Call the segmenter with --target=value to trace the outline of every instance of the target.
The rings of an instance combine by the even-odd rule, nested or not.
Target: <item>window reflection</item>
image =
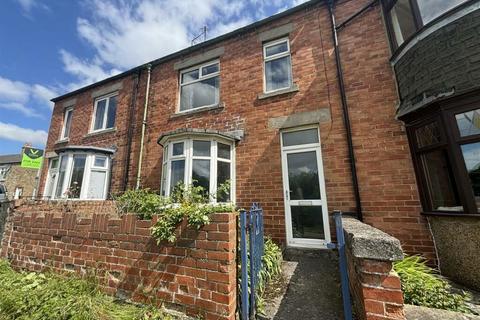
[[[480,142],[473,143],[460,146],[461,148],[465,164],[471,184],[475,198],[475,203],[476,201],[477,208],[480,208]]]

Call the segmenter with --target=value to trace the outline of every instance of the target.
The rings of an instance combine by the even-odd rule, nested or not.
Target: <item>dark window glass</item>
[[[115,124],[116,111],[117,107],[117,97],[115,96],[109,98],[109,102],[108,109],[107,117],[106,128],[113,128]]]
[[[422,154],[421,158],[428,189],[429,200],[433,210],[438,211],[462,211],[463,207],[461,206],[456,188],[452,170],[445,150],[439,149]]]
[[[193,156],[204,156],[209,157],[210,155],[210,149],[211,143],[210,141],[206,141],[194,140],[193,143]]]
[[[171,162],[171,168],[170,189],[170,193],[172,193],[173,192],[175,187],[179,184],[183,184],[184,180],[185,162],[185,160],[175,160]]]
[[[190,71],[182,74],[182,84],[185,83],[192,82],[190,81],[198,80],[199,78],[199,69],[195,69],[195,70]]]
[[[95,115],[94,130],[99,130],[103,128],[103,125],[105,113],[106,103],[106,99],[105,99],[97,102],[96,113]]]
[[[293,238],[325,239],[322,213],[322,206],[291,206],[291,218],[292,220]]]
[[[82,186],[83,182],[84,174],[85,169],[86,155],[74,155],[73,160],[73,166],[72,173],[69,190],[69,198],[79,198],[80,196]]]
[[[217,156],[220,158],[226,159],[230,159],[230,145],[223,144],[221,143],[217,143]]]
[[[318,172],[316,152],[314,150],[309,152],[293,153],[287,155],[288,174],[290,195],[290,200],[315,199],[320,199],[319,175]]]
[[[68,138],[69,136],[71,126],[72,112],[74,112],[70,109],[71,110],[67,110],[67,113],[65,119],[64,129],[64,133],[62,138]]]
[[[288,146],[301,145],[305,144],[318,143],[319,141],[318,133],[317,129],[306,129],[308,130],[303,130],[283,133],[283,146],[287,147]]]
[[[271,60],[265,62],[265,73],[266,91],[272,91],[291,87],[292,80],[291,67],[291,63],[290,56],[286,56],[277,59]]]
[[[415,133],[417,142],[417,146],[420,148],[435,144],[440,142],[441,140],[441,135],[439,127],[437,122],[433,122],[416,129]]]
[[[203,67],[202,70],[202,76],[205,76],[209,74],[215,73],[219,71],[219,64],[217,63],[211,65]]]
[[[181,88],[181,99],[180,110],[183,111],[201,107],[206,106],[214,105],[219,103],[219,75],[214,77],[210,78],[189,84],[183,85]]]
[[[469,0],[417,0],[418,5],[420,13],[422,18],[423,24],[426,24],[444,13],[465,2]]]
[[[184,151],[184,143],[182,142],[178,143],[174,143],[173,145],[173,149],[172,150],[173,156],[183,155]]]
[[[398,0],[391,10],[390,15],[392,26],[395,38],[398,46],[399,46],[412,35],[416,32],[416,27],[413,12],[409,0]]]
[[[266,47],[265,52],[265,56],[268,57],[278,54],[283,53],[288,51],[288,44],[286,40],[285,42],[284,42],[274,45]]]
[[[205,195],[209,194],[210,190],[209,185],[210,187],[210,160],[193,160],[192,163],[192,175],[193,185],[195,186],[199,186],[203,188]]]
[[[459,131],[461,137],[480,134],[480,109],[473,110],[455,115],[456,120]]]
[[[476,201],[477,208],[480,208],[480,141],[475,143],[467,144],[461,146],[461,148],[465,164],[471,184],[475,198],[475,203]]]
[[[230,192],[231,188],[229,182],[230,184],[230,163],[219,161],[217,163],[217,188],[219,189],[217,193],[217,202],[230,202]]]

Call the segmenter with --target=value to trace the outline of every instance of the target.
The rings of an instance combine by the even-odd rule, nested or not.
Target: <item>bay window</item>
[[[180,105],[179,109],[181,112],[204,107],[214,106],[219,104],[220,69],[220,65],[218,61],[213,61],[191,68],[184,70],[180,72]]]
[[[400,46],[418,31],[426,25],[442,15],[462,4],[467,2],[469,0],[383,0],[383,4],[388,28],[389,30],[392,45],[395,49]]]
[[[88,152],[65,152],[54,158],[49,159],[49,168],[45,187],[44,196],[50,199],[85,199],[102,200],[106,199],[108,191],[108,184],[111,160],[107,155]]]
[[[475,214],[480,213],[480,98],[467,97],[459,99],[441,102],[422,111],[421,116],[411,120],[406,117],[405,121],[407,125],[424,210],[428,212]]]
[[[206,196],[209,197],[211,202],[233,202],[233,197],[232,186],[234,185],[233,181],[233,143],[223,139],[203,138],[199,137],[197,138],[185,138],[170,141],[164,145],[164,152],[162,170],[162,181],[161,183],[162,195],[166,196],[170,196],[178,185],[191,185],[202,188]]]

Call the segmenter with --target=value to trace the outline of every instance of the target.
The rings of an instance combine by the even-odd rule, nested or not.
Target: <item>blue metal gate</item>
[[[241,320],[253,319],[255,316],[255,300],[256,290],[259,279],[259,274],[262,267],[262,259],[264,252],[264,237],[263,214],[263,210],[258,203],[253,203],[250,211],[240,210],[240,232],[241,276],[241,281],[240,292],[241,290],[240,302]]]

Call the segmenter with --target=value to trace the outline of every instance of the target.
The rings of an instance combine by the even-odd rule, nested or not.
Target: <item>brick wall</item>
[[[18,164],[11,165],[3,183],[7,189],[8,198],[13,200],[15,192],[16,187],[23,188],[23,197],[32,197],[36,182],[36,178],[38,170],[37,169],[23,168]]]
[[[236,198],[238,206],[249,207],[254,202],[260,202],[265,211],[265,230],[276,242],[285,243],[286,237],[280,142],[280,130],[269,125],[272,119],[321,110],[330,115],[319,123],[329,212],[334,210],[355,211],[355,206],[340,96],[338,88],[329,14],[323,1],[318,1],[297,12],[194,52],[153,66],[141,185],[156,190],[160,188],[161,167],[163,148],[156,143],[162,133],[181,128],[213,129],[223,131],[242,129],[246,135],[236,146]],[[353,134],[353,142],[357,160],[358,175],[365,221],[399,238],[404,244],[405,252],[422,254],[431,259],[435,258],[433,245],[425,220],[420,215],[421,208],[405,131],[401,122],[395,119],[395,109],[398,101],[392,69],[389,63],[390,52],[380,6],[374,6],[340,31],[339,39]],[[175,115],[178,98],[178,71],[174,69],[175,62],[221,46],[225,52],[220,58],[220,99],[223,103],[223,108],[186,115]],[[111,192],[120,190],[123,178],[127,127],[134,75],[129,75],[101,86],[106,86],[118,81],[122,82],[117,114],[117,131],[92,137],[87,134],[93,108],[92,88],[74,95],[77,99],[73,116],[72,136],[68,145],[118,146],[114,161]],[[258,35],[262,32],[290,22],[294,27],[289,36],[292,56],[293,81],[298,85],[300,91],[263,99],[256,98],[263,90],[263,70],[262,43]],[[129,187],[134,186],[138,160],[142,114],[145,100],[146,71],[142,72],[133,125]],[[47,151],[54,151],[61,128],[63,103],[71,97],[55,104],[47,145]],[[335,5],[339,23],[361,8],[368,0],[340,1]]]
[[[114,204],[106,201],[84,202],[16,202],[14,211],[9,215],[0,255],[9,259],[14,267],[38,271],[48,268],[58,271],[66,270],[84,273],[95,268],[103,290],[121,298],[129,298],[134,301],[161,304],[176,308],[191,315],[199,315],[207,319],[234,319],[236,306],[236,213],[219,213],[211,216],[211,223],[198,231],[189,230],[184,223],[179,229],[177,242],[173,245],[164,243],[158,245],[150,236],[150,228],[155,220],[137,220],[134,215],[117,216]]]
[[[350,289],[356,316],[360,320],[401,319],[405,319],[403,307],[403,296],[400,279],[392,267],[393,261],[400,260],[403,256],[399,241],[377,229],[371,227],[351,218],[343,219],[346,244],[347,265]]]

